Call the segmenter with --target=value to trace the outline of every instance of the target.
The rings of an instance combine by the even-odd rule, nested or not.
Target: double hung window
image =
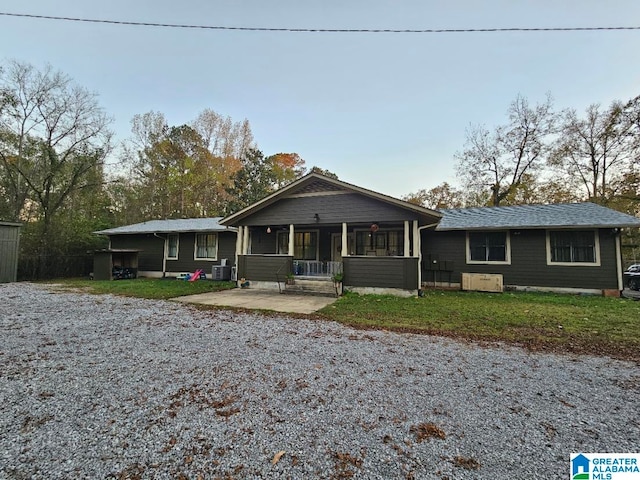
[[[567,230],[563,231],[549,231],[547,237],[548,259],[548,264],[588,264],[593,265],[598,263],[598,251],[599,243],[596,231],[592,230]]]
[[[508,232],[504,231],[484,231],[480,232],[468,232],[467,237],[467,263],[510,263],[510,244]]]
[[[210,260],[217,260],[217,234],[213,233],[214,234],[196,234],[195,247],[195,259]]]
[[[178,254],[179,238],[178,234],[168,234],[166,241],[166,259],[178,259]]]

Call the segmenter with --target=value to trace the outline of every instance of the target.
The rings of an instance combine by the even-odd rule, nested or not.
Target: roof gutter
[[[615,237],[616,257],[616,267],[617,273],[618,289],[621,293],[624,288],[622,260],[621,243],[621,230],[617,229]]]

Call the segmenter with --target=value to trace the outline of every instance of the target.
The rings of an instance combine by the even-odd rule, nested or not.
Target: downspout
[[[163,253],[162,274],[162,278],[166,278],[166,256],[167,252],[166,251],[167,247],[166,242],[167,238],[161,236],[156,233],[153,233],[154,237],[160,238],[164,241],[163,246]]]
[[[622,269],[622,264],[621,241],[621,228],[616,233],[615,241],[616,249],[616,264],[618,285],[618,289],[621,293],[624,288]]]
[[[430,224],[418,227],[418,236],[420,245],[418,251],[418,295],[421,296],[423,295],[421,275],[422,267],[421,269],[422,263],[422,249],[421,230],[437,226],[439,222]]]

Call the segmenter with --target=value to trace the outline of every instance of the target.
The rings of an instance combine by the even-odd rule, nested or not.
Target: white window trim
[[[165,249],[165,259],[170,260],[177,260],[179,256],[179,251],[180,239],[179,234],[175,233],[176,234],[168,234],[166,238]],[[175,236],[177,237],[176,248],[176,255],[174,256],[169,256],[169,237],[171,236]]]
[[[470,244],[469,235],[471,232],[467,231],[466,234],[465,248],[466,254],[466,264],[479,265],[511,265],[511,254],[510,235],[510,231],[500,230],[490,230],[484,231],[482,232],[501,232],[505,233],[506,237],[505,254],[505,261],[471,260]]]
[[[219,244],[219,237],[217,233],[213,232],[196,232],[194,239],[194,260],[205,261],[217,261]],[[214,257],[197,257],[198,247],[197,239],[198,235],[215,235],[216,239],[215,249],[215,253]]]
[[[596,229],[552,229],[546,231],[546,242],[547,264],[549,266],[559,266],[582,267],[586,267],[601,266],[601,261],[599,235],[599,231]],[[552,232],[571,231],[591,231],[594,233],[595,247],[595,262],[551,262],[551,256],[550,233]]]
[[[320,229],[295,229],[293,234],[302,233],[316,233],[317,237],[316,238],[317,242],[316,245],[315,260],[305,260],[297,259],[297,261],[319,261],[320,237]],[[289,236],[289,230],[285,231],[278,231],[276,238],[276,248],[278,247],[279,243],[278,235],[284,235]],[[295,245],[294,250],[295,252]],[[285,255],[287,254],[282,254]]]

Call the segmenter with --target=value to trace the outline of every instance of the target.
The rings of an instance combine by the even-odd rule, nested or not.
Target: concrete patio
[[[229,290],[185,296],[171,299],[178,302],[249,309],[267,310],[288,313],[310,314],[336,301],[336,298],[321,296],[286,294],[281,294],[276,290],[250,289],[243,289],[237,288]]]

